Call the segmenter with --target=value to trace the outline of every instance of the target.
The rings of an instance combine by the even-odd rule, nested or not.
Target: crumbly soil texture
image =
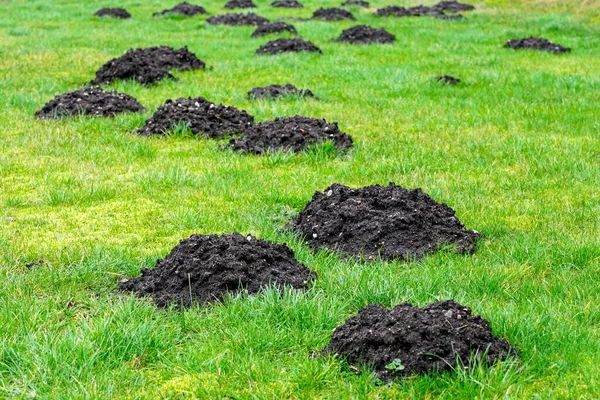
[[[472,316],[472,310],[450,299],[431,304],[422,309],[403,302],[390,310],[379,304],[369,305],[359,310],[358,315],[347,319],[345,323],[334,330],[329,345],[323,350],[324,354],[337,354],[345,358],[349,364],[361,368],[366,365],[372,365],[377,375],[381,380],[386,381],[410,375],[449,370],[458,366],[457,359],[465,366],[470,366],[476,361],[482,361],[490,365],[500,360],[504,360],[510,356],[516,356],[516,351],[509,343],[493,335],[489,322],[478,315]]]
[[[295,0],[279,0],[271,3],[272,8],[273,7],[284,8],[303,8],[303,6],[299,1]]]
[[[256,5],[251,1],[253,0],[230,0],[225,4],[224,8],[228,9],[241,8],[256,8]]]
[[[329,123],[323,119],[319,119],[300,116],[277,118],[272,121],[263,122],[255,125],[246,130],[240,138],[231,141],[231,145],[234,150],[247,153],[261,154],[270,151],[286,151],[300,152],[317,143],[328,141],[332,142],[335,147],[341,150],[349,150],[353,145],[352,138],[339,130],[337,123]]]
[[[570,52],[571,48],[564,47],[560,45],[553,43],[548,40],[543,38],[530,37],[529,38],[517,39],[513,39],[506,42],[505,46],[506,48],[519,49],[532,49],[551,52],[556,54]]]
[[[241,133],[253,124],[254,118],[245,111],[229,106],[213,103],[202,97],[196,98],[180,98],[174,101],[167,100],[137,132],[143,135],[160,134],[167,134],[174,131],[179,127],[183,125],[189,129],[193,134],[206,137],[217,138],[228,135]]]
[[[155,12],[152,16],[157,16],[170,15],[174,14],[176,15],[191,16],[203,14],[207,14],[207,11],[201,6],[197,5],[193,5],[187,2],[183,2],[170,9],[166,9],[160,12]]]
[[[436,11],[454,13],[474,10],[476,8],[470,4],[461,3],[458,1],[451,0],[449,1],[442,1],[438,3],[431,7],[432,9]]]
[[[175,79],[168,71],[173,69],[180,70],[205,69],[205,63],[199,59],[185,47],[177,50],[167,46],[157,46],[146,48],[130,49],[122,56],[112,59],[103,65],[96,73],[96,78],[89,83],[95,85],[106,84],[116,80],[124,80],[133,79],[138,82],[144,84],[153,84],[165,78]]]
[[[131,18],[131,14],[129,12],[122,8],[102,8],[100,9],[94,13],[94,16],[103,17],[110,17],[120,19],[127,19]]]
[[[351,20],[355,20],[355,17],[350,12],[340,8],[320,8],[314,12],[312,18],[321,20],[330,21]]]
[[[321,49],[311,42],[298,38],[289,39],[281,38],[271,41],[270,41],[256,50],[256,55],[274,55],[289,52],[313,52],[322,53]]]
[[[269,23],[269,20],[263,17],[257,15],[253,13],[244,14],[228,13],[229,14],[216,15],[205,20],[210,24],[217,25],[242,26],[258,26]]]
[[[131,112],[140,112],[145,109],[135,98],[126,94],[113,91],[108,92],[99,87],[91,87],[58,95],[35,113],[35,116],[41,119],[56,119],[69,116],[83,115],[94,116],[112,116],[120,113]]]
[[[277,22],[266,24],[258,26],[254,32],[252,33],[251,37],[258,37],[278,33],[289,32],[287,33],[298,34],[294,26],[281,21]]]
[[[255,294],[262,288],[269,286],[280,288],[287,286],[303,290],[317,275],[295,259],[293,251],[286,244],[277,244],[258,239],[250,235],[245,236],[235,233],[223,235],[194,235],[181,241],[164,259],[159,260],[153,269],[143,269],[141,276],[123,282],[120,287],[121,291],[134,292],[140,296],[149,296],[159,308],[171,305],[189,307],[193,305],[205,305],[210,302],[222,300],[227,293],[235,294],[245,290],[250,294]]]
[[[481,234],[472,230],[467,230],[457,218],[453,209],[442,203],[437,202],[419,189],[406,189],[391,183],[387,186],[374,185],[355,189],[339,184],[333,184],[322,192],[316,192],[311,200],[289,226],[300,234],[315,249],[322,247],[339,251],[344,255],[368,259],[395,259],[408,260],[417,259],[439,250],[445,245],[452,245],[459,253],[471,253],[475,251],[475,243]]]
[[[447,75],[443,75],[441,76],[437,76],[436,79],[438,82],[450,85],[456,85],[460,83],[461,82],[460,79]]]
[[[365,25],[360,25],[344,30],[336,41],[342,42],[362,44],[379,43],[391,43],[395,41],[395,36],[382,28],[378,29]]]
[[[307,97],[315,97],[311,90],[305,89],[301,90],[293,85],[289,84],[284,85],[274,84],[263,87],[256,87],[249,91],[248,94],[249,98],[253,99],[274,98],[290,96]]]
[[[352,6],[356,6],[365,8],[369,8],[370,6],[371,5],[367,2],[362,0],[348,0],[341,4],[341,6],[345,7]]]

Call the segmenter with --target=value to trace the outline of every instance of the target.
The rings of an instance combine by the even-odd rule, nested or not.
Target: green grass
[[[395,45],[355,46],[330,42],[354,22],[294,22],[301,35],[324,49],[322,55],[307,54],[255,57],[254,50],[270,39],[249,39],[252,28],[215,27],[204,24],[204,18],[151,18],[151,13],[175,5],[177,1],[111,1],[96,5],[72,0],[0,1],[0,398],[223,398],[240,399],[535,398],[596,398],[600,396],[600,124],[598,117],[600,82],[600,8],[591,1],[473,1],[479,8],[464,21],[450,22],[426,18],[375,18],[370,10],[354,10],[359,22],[386,28],[398,37]],[[315,193],[335,182],[356,186],[390,182],[423,190],[454,208],[465,225],[486,234],[474,256],[439,253],[416,263],[354,263],[323,252],[315,253],[281,228]],[[379,385],[370,373],[355,375],[338,360],[310,356],[328,343],[332,329],[365,305],[378,302],[390,306],[406,300],[420,306],[451,297],[488,319],[495,334],[511,342],[519,351],[520,361],[438,375],[413,377],[390,385]],[[181,313],[160,311],[147,301],[116,293],[120,279],[139,274],[191,233],[228,233],[236,231],[291,245],[300,260],[320,275],[312,288],[304,293],[266,291],[262,296],[229,298],[222,304]],[[165,138],[140,137],[132,133],[168,98],[198,95],[246,110],[260,121],[299,114],[335,121],[355,139],[356,149],[343,156],[319,149],[300,154],[241,155],[219,149],[224,143],[182,135]],[[146,113],[105,119],[78,118],[55,121],[37,121],[32,114],[56,94],[77,89],[106,61],[130,48],[162,44],[188,47],[212,68],[206,71],[174,72],[179,79],[148,87],[125,81],[108,86],[133,95],[149,109]],[[245,95],[254,86],[288,82],[313,91],[319,100],[251,101]],[[574,49],[563,55],[502,49],[506,39],[538,35]],[[258,0],[258,13],[272,19],[286,15],[309,16],[319,5],[338,5],[333,1],[304,0],[304,10],[279,10],[268,7],[269,0]],[[91,17],[100,6],[125,6],[134,17],[123,22]],[[464,81],[455,87],[436,84],[434,75],[455,75]],[[199,1],[213,14],[223,12],[221,3]],[[43,265],[24,266],[42,259]],[[380,0],[374,6],[395,4]]]

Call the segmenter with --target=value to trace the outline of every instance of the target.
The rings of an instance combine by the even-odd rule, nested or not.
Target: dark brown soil
[[[438,82],[450,85],[455,85],[461,82],[460,79],[447,75],[445,75],[441,76],[435,77]]]
[[[236,233],[227,235],[195,235],[183,240],[162,260],[158,260],[154,269],[142,269],[141,276],[123,282],[119,288],[123,291],[131,291],[140,296],[150,296],[157,306],[162,307],[172,304],[178,306],[206,305],[206,303],[222,300],[227,293],[235,294],[245,290],[250,294],[255,294],[262,288],[269,286],[280,288],[288,286],[298,289],[305,289],[316,274],[297,261],[292,250],[284,244],[277,244],[255,238],[250,235],[246,236]]]
[[[363,44],[378,43],[391,43],[395,41],[395,36],[384,29],[376,29],[366,25],[360,25],[344,30],[336,41],[343,42]]]
[[[217,25],[242,26],[244,25],[249,26],[257,26],[269,23],[269,20],[263,17],[257,15],[253,13],[243,14],[227,13],[229,14],[216,15],[205,20],[210,24]]]
[[[228,9],[241,8],[256,8],[256,5],[251,1],[253,0],[230,0],[225,4],[224,8]]]
[[[551,52],[554,53],[561,53],[570,52],[572,48],[567,48],[557,44],[551,42],[546,39],[533,37],[528,38],[508,40],[504,47],[508,48],[519,49],[532,49]]]
[[[147,84],[152,84],[157,82],[164,78],[175,79],[169,72],[170,69],[182,70],[199,69],[205,69],[205,63],[197,58],[196,55],[188,51],[187,47],[176,50],[167,46],[159,46],[157,47],[130,49],[122,56],[112,59],[103,65],[96,73],[96,78],[89,83],[96,85],[109,83],[115,80],[122,80],[133,79],[140,83]]]
[[[314,12],[312,18],[317,19],[328,21],[353,20],[356,18],[349,12],[343,9],[339,8],[320,8]]]
[[[286,84],[285,86],[276,84],[263,87],[256,87],[249,91],[248,95],[250,99],[273,98],[288,96],[309,97],[315,96],[311,91],[307,89],[301,90],[294,86],[290,84]]]
[[[252,33],[251,37],[256,37],[263,36],[276,33],[288,32],[294,34],[298,34],[294,26],[290,24],[283,22],[275,22],[258,26],[256,30]]]
[[[187,16],[191,16],[203,14],[207,14],[207,11],[202,7],[198,5],[193,5],[186,2],[183,2],[170,9],[166,9],[160,12],[155,12],[152,16],[160,16],[174,14],[182,15]]]
[[[303,6],[299,1],[295,0],[279,0],[271,3],[272,8],[273,7],[286,8],[303,8]]]
[[[461,3],[458,1],[449,0],[451,1],[442,1],[438,3],[431,7],[434,10],[442,12],[448,12],[452,13],[468,11],[474,10],[475,8],[474,6],[469,4]]]
[[[104,17],[109,17],[121,19],[127,19],[131,18],[131,14],[124,9],[122,8],[102,8],[95,12],[93,16]]]
[[[490,365],[509,356],[516,356],[516,351],[509,343],[493,335],[489,322],[478,315],[473,316],[470,309],[451,300],[447,300],[431,304],[423,308],[415,307],[408,303],[402,303],[389,310],[379,304],[369,305],[359,310],[358,315],[347,319],[344,325],[338,327],[334,330],[329,345],[323,350],[324,354],[338,354],[346,359],[348,363],[361,368],[366,365],[372,365],[380,380],[387,381],[409,375],[449,370],[458,366],[457,359],[465,366],[470,366],[478,359]]]
[[[366,8],[370,7],[370,4],[368,2],[361,0],[348,0],[343,3],[340,5],[344,7],[349,6],[357,6]]]
[[[315,52],[322,53],[321,49],[310,42],[299,38],[288,39],[280,38],[267,43],[256,50],[256,55],[266,55],[264,54],[274,55],[287,52]]]
[[[174,101],[167,100],[137,132],[143,135],[158,134],[167,134],[183,124],[194,134],[206,137],[217,138],[227,135],[241,133],[253,124],[254,118],[245,111],[229,106],[213,103],[201,97],[196,98],[180,98]]]
[[[376,15],[381,16],[408,17],[427,16],[432,16],[443,15],[442,11],[436,11],[429,7],[420,5],[418,6],[408,8],[396,6],[390,6],[382,8],[377,10]]]
[[[433,14],[432,16],[437,19],[448,20],[462,20],[466,18],[463,15],[459,14],[450,14],[450,15],[442,13],[438,13],[440,14]]]
[[[296,231],[314,248],[323,247],[339,251],[343,254],[356,257],[409,260],[419,258],[439,250],[445,245],[451,245],[460,253],[471,253],[475,251],[475,242],[481,236],[477,231],[466,230],[463,224],[456,218],[454,210],[442,203],[437,202],[419,189],[406,189],[391,183],[386,187],[377,185],[354,189],[338,184],[333,184],[322,192],[316,192],[311,200],[289,226]]]
[[[326,141],[332,142],[336,148],[343,150],[350,149],[353,145],[352,138],[339,130],[337,123],[329,123],[323,119],[318,119],[299,116],[281,118],[257,124],[247,129],[241,137],[231,141],[232,148],[237,151],[260,154],[270,151],[287,151],[300,152],[312,145]]]
[[[35,113],[35,116],[41,119],[55,119],[70,116],[80,115],[99,116],[112,116],[116,114],[128,112],[139,112],[144,110],[144,107],[132,96],[114,91],[108,92],[99,87],[92,87],[58,95]]]

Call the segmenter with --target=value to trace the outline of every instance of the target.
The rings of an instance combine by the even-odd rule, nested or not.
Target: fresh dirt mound
[[[121,113],[128,112],[139,112],[144,110],[144,107],[132,96],[114,91],[108,92],[99,87],[93,87],[74,91],[58,95],[35,113],[35,116],[42,119],[55,119],[68,116],[82,115],[99,116],[110,116]]]
[[[355,17],[349,12],[340,8],[320,8],[314,12],[312,18],[317,19],[328,21],[351,20],[355,20]]]
[[[384,16],[405,17],[428,16],[432,16],[443,15],[442,11],[436,11],[429,7],[420,5],[418,6],[408,8],[396,6],[390,6],[379,9],[375,12],[377,16]]]
[[[274,98],[286,96],[313,97],[313,93],[309,89],[301,90],[294,86],[290,84],[286,84],[285,86],[276,84],[263,87],[256,87],[249,91],[248,94],[249,98],[255,99],[266,98]]]
[[[371,5],[367,2],[362,0],[348,0],[341,4],[341,6],[357,6],[367,8]]]
[[[251,37],[257,37],[275,33],[288,32],[295,34],[298,34],[294,26],[290,24],[283,22],[275,22],[258,26],[256,30],[252,33]]]
[[[448,20],[462,20],[466,18],[463,15],[459,14],[454,14],[450,15],[442,13],[438,13],[440,14],[433,14],[433,17],[437,19]]]
[[[551,42],[546,39],[533,37],[528,38],[508,40],[504,47],[508,48],[519,49],[532,49],[552,52],[553,53],[561,53],[570,52],[572,48],[567,48],[557,44]]]
[[[431,7],[434,10],[442,12],[448,12],[452,13],[468,11],[474,10],[475,8],[473,5],[461,3],[457,1],[449,0],[451,1],[442,1],[438,3]]]
[[[493,335],[489,322],[478,315],[472,316],[471,310],[450,299],[431,304],[423,308],[415,307],[408,303],[402,303],[389,310],[379,304],[369,305],[359,310],[358,315],[347,319],[344,325],[338,327],[334,330],[329,345],[323,350],[324,354],[336,353],[344,357],[348,363],[361,367],[367,364],[373,365],[375,372],[380,379],[385,381],[409,375],[448,370],[457,367],[457,357],[461,360],[462,365],[469,366],[479,359],[491,364],[499,360],[504,360],[510,355],[515,356],[516,352],[509,343]]]
[[[202,7],[197,5],[193,5],[186,2],[183,2],[170,9],[166,9],[160,12],[153,13],[153,16],[162,16],[164,15],[175,14],[187,16],[192,16],[202,14],[207,14],[207,11]]]
[[[121,19],[127,19],[131,18],[131,14],[124,9],[122,8],[102,8],[95,12],[93,16],[104,17],[109,17]]]
[[[460,79],[447,75],[442,75],[444,76],[440,76],[436,77],[436,80],[441,83],[452,85],[455,85],[461,82]]]
[[[456,218],[454,210],[442,203],[438,203],[419,189],[406,189],[391,183],[386,187],[377,185],[354,189],[338,184],[333,184],[322,192],[316,192],[311,200],[289,226],[298,232],[314,248],[322,247],[340,251],[344,254],[357,257],[363,256],[368,259],[380,257],[384,259],[406,259],[420,258],[439,249],[446,244],[454,246],[460,253],[472,253],[475,249],[475,242],[481,236],[477,231],[466,230],[463,224]]]
[[[121,284],[120,289],[124,291],[132,291],[141,296],[150,295],[155,304],[161,307],[172,304],[187,307],[204,304],[220,300],[229,292],[234,294],[244,290],[253,295],[266,286],[274,286],[280,288],[288,286],[298,289],[305,289],[309,281],[315,278],[315,274],[295,259],[293,251],[284,244],[278,244],[235,233],[227,235],[195,235],[183,240],[163,259],[158,261],[154,269],[143,269],[140,277],[127,280]]]
[[[296,0],[279,0],[271,3],[272,8],[273,7],[286,8],[303,8],[302,4]]]
[[[267,54],[274,55],[287,52],[315,52],[322,53],[321,49],[310,42],[299,38],[289,39],[279,38],[281,39],[274,40],[267,43],[256,50],[256,55],[262,55]]]
[[[205,20],[210,24],[217,25],[242,26],[242,25],[251,26],[257,26],[269,23],[269,20],[263,17],[257,15],[253,13],[243,14],[227,13],[229,14],[216,15]]]
[[[188,51],[187,47],[176,50],[167,46],[160,46],[146,48],[130,49],[122,56],[112,59],[103,65],[96,73],[96,78],[89,83],[94,85],[105,84],[120,79],[122,80],[133,79],[140,83],[149,84],[155,83],[164,78],[174,78],[169,72],[170,69],[184,70],[197,69],[205,69],[205,63],[197,58],[196,55]]]
[[[339,130],[337,123],[328,123],[323,119],[318,119],[299,116],[294,117],[278,118],[274,120],[257,124],[247,129],[241,137],[231,141],[232,148],[237,151],[260,154],[270,151],[289,150],[295,152],[299,152],[314,144],[330,140],[338,149],[347,150],[353,146],[352,138]]]
[[[254,118],[245,111],[241,111],[234,107],[210,102],[202,97],[196,98],[180,98],[175,101],[167,100],[138,131],[141,135],[164,134],[173,131],[179,126],[184,125],[194,134],[200,134],[206,137],[217,138],[231,134],[240,133],[253,124]]]
[[[336,41],[343,42],[364,44],[375,43],[391,43],[395,40],[395,36],[384,29],[376,29],[366,25],[360,25],[344,30]]]
[[[253,0],[230,0],[225,4],[224,8],[228,9],[241,8],[256,8],[256,5],[251,1]]]

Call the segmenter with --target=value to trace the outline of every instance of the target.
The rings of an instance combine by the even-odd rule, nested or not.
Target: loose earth
[[[269,98],[273,98],[289,96],[308,97],[314,97],[313,93],[309,89],[301,90],[294,86],[290,84],[286,84],[285,86],[276,84],[263,87],[256,87],[249,91],[248,96],[253,99]]]
[[[255,53],[257,55],[274,55],[287,52],[313,52],[322,53],[321,49],[312,43],[299,38],[288,39],[284,38],[280,38],[269,42],[257,49]]]

